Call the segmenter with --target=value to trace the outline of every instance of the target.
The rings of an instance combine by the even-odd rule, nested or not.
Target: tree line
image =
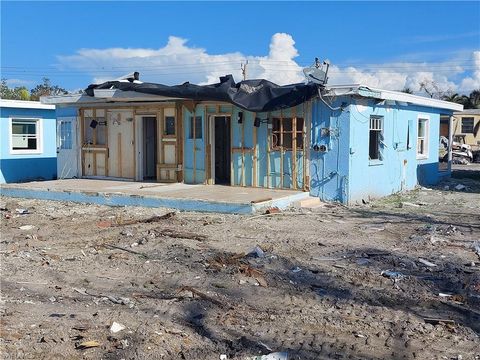
[[[5,99],[16,100],[35,101],[39,101],[40,97],[42,96],[61,95],[68,94],[68,91],[61,87],[57,85],[52,84],[49,78],[44,77],[41,83],[37,85],[33,88],[29,90],[26,86],[21,86],[10,88],[7,83],[7,79],[1,79],[0,86],[0,98]]]

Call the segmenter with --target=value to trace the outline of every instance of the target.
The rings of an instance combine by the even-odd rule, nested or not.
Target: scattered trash
[[[128,237],[133,237],[134,235],[132,231],[133,230],[127,229],[120,231],[120,235],[122,235]]]
[[[277,207],[271,207],[266,209],[265,214],[276,214],[281,213],[281,210]]]
[[[462,191],[466,189],[466,186],[462,184],[459,184],[455,186],[454,189],[458,191]]]
[[[96,223],[96,226],[100,228],[108,228],[112,226],[112,222],[110,221],[100,221]]]
[[[446,191],[450,190],[450,186],[449,185],[445,185],[443,189]]]
[[[157,234],[161,236],[164,236],[173,238],[188,239],[200,241],[204,241],[208,239],[208,237],[207,236],[189,232],[179,232],[175,230],[171,229],[164,229],[158,230],[157,228]]]
[[[22,225],[24,226],[20,226],[19,229],[22,230],[30,230],[34,229],[34,226],[32,225]]]
[[[394,271],[390,270],[385,270],[381,272],[381,275],[390,279],[392,279],[396,284],[396,282],[405,278],[405,275],[399,272]]]
[[[402,202],[401,204],[404,206],[416,207],[420,207],[420,205],[418,204],[407,202]]]
[[[76,349],[78,350],[82,350],[90,348],[97,347],[101,346],[101,345],[98,341],[92,340],[93,341],[89,341],[83,342],[81,343],[76,345]]]
[[[446,324],[455,324],[455,321],[450,319],[429,318],[423,318],[424,322],[427,323],[435,325],[443,323]]]
[[[121,331],[125,329],[126,328],[123,324],[119,323],[118,323],[114,321],[111,326],[110,328],[110,332],[112,333],[116,333]]]
[[[441,297],[451,297],[454,295],[451,294],[441,293],[437,294]]]
[[[475,241],[474,243],[473,241],[472,247],[474,250],[474,251],[479,258],[480,258],[480,241]]]
[[[428,267],[436,267],[437,265],[429,261],[422,258],[419,258],[418,261]]]
[[[15,209],[16,213],[23,215],[24,215],[29,213],[28,209],[18,208],[19,209]]]
[[[288,353],[286,352],[275,352],[267,355],[257,356],[256,356],[250,359],[254,360],[288,360]]]
[[[221,354],[220,356],[220,360],[227,360],[228,358],[226,354]]]
[[[356,264],[362,266],[363,266],[367,265],[371,263],[371,260],[367,258],[360,258],[356,260]]]
[[[261,258],[265,257],[265,253],[261,247],[257,245],[247,254],[247,256],[251,256]]]
[[[301,271],[302,269],[301,268],[297,266],[298,267],[296,267],[293,269],[292,270],[293,273],[297,273]]]
[[[141,223],[148,223],[159,222],[157,221],[168,219],[172,217],[177,213],[173,212],[168,212],[168,213],[161,215],[157,215],[144,219],[137,219],[118,222],[116,225],[119,226],[131,225]]]

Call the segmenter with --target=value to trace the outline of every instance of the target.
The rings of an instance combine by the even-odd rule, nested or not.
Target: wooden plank
[[[283,132],[283,110],[281,110],[280,115],[280,145],[281,143],[280,150],[280,188],[284,187],[283,177],[284,163],[283,165],[284,157],[284,151]]]
[[[118,133],[117,136],[117,157],[118,175],[120,177],[122,177],[122,140],[121,133]]]
[[[84,113],[83,109],[79,109],[80,119],[80,133],[81,131],[80,138],[81,142],[80,143],[81,148],[83,148],[83,144],[85,143],[84,132]],[[82,170],[81,176],[85,176],[85,158],[84,153],[85,152],[81,151],[80,159],[81,163],[81,172]]]
[[[209,124],[209,120],[207,117],[207,106],[204,106],[203,114],[204,124],[203,128],[204,128],[203,134],[204,140],[204,173],[205,175],[204,184],[208,184],[210,180],[209,172],[210,166],[208,162],[209,154],[208,156],[209,134],[210,128]]]
[[[230,162],[231,180],[231,184],[229,185],[233,186],[235,185],[234,178],[234,168],[233,163],[234,159],[233,152],[233,138],[234,140],[233,133],[233,116],[231,116],[230,119]]]
[[[196,183],[196,106],[195,106],[192,114],[193,118],[191,126],[193,127],[193,142],[192,140],[193,146],[193,183]]]
[[[267,150],[266,148],[267,156],[267,188],[270,188],[270,167],[271,169],[270,160],[270,151],[271,131],[268,127],[268,124],[267,126],[267,142],[266,140],[267,146]],[[270,120],[270,113],[268,113],[268,120]]]
[[[177,166],[181,166],[182,170],[177,172],[177,181],[182,183],[183,179],[183,148],[184,144],[183,123],[183,110],[181,106],[177,103],[176,110],[176,128],[177,140],[176,144],[177,148]]]
[[[93,144],[96,145],[97,145],[97,128],[96,126],[93,130]],[[96,110],[94,107],[93,112],[93,119],[96,119]],[[96,169],[94,166],[94,174],[96,173]],[[94,162],[95,164],[95,159]]]
[[[105,135],[105,145],[107,149],[106,157],[105,162],[106,162],[105,167],[105,176],[109,176],[109,163],[108,159],[109,155],[109,147],[108,128],[106,124]],[[107,125],[108,123],[108,111],[109,110],[105,109],[105,121]]]
[[[241,175],[241,185],[244,186],[246,185],[245,172],[245,150],[244,152],[245,144],[245,128],[246,118],[244,118],[242,122],[241,136],[242,152],[242,156]]]
[[[296,149],[297,151],[297,123],[296,112],[296,108],[295,106],[292,110],[292,160],[291,158],[292,164],[292,174],[291,176],[293,189],[297,189],[297,169],[296,171],[297,164],[297,160],[296,158],[297,154]]]
[[[137,153],[136,149],[137,145],[136,140],[136,125],[135,127],[136,121],[136,112],[135,108],[131,108],[132,114],[132,129],[133,139],[132,137],[133,144],[132,148],[133,156],[133,180],[137,179],[136,178],[136,173]]]
[[[303,116],[304,120],[303,127],[303,162],[302,160],[303,166],[303,190],[308,191],[310,187],[308,173],[309,175],[309,153],[307,149],[309,149],[311,123],[311,119],[310,102],[307,102],[305,110],[305,102],[303,105]]]
[[[257,127],[253,126],[253,148],[252,165],[253,169],[252,170],[252,185],[253,187],[257,187]],[[256,112],[252,114],[254,121],[256,117]]]
[[[160,151],[159,158],[161,163],[164,164],[165,162],[165,152],[163,140],[164,128],[164,123],[165,119],[164,112],[164,108],[160,108],[160,125],[158,129],[158,141],[157,141],[160,145]]]

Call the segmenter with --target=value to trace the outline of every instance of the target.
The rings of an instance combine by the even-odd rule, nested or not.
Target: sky
[[[2,0],[0,4],[1,16],[1,76],[11,86],[33,87],[47,77],[54,83],[70,91],[77,91],[91,84],[113,79],[134,71],[140,71],[140,80],[172,85],[187,81],[199,84],[218,82],[220,75],[233,74],[236,81],[242,80],[241,66],[247,62],[246,78],[264,78],[279,84],[301,82],[305,80],[301,69],[312,64],[316,58],[330,61],[329,84],[360,84],[394,90],[400,90],[407,87],[418,93],[422,82],[435,83],[440,90],[467,94],[480,86],[480,2],[439,1],[421,2],[344,2],[252,2],[171,2],[135,1],[31,2]]]

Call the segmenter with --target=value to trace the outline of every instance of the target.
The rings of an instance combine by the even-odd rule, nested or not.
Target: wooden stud
[[[310,130],[310,125],[311,121],[310,119],[309,104],[307,101],[307,108],[305,111],[305,102],[303,105],[303,116],[304,120],[303,125],[303,150],[302,148],[303,156],[302,166],[303,170],[303,190],[306,191],[309,189],[308,176],[307,178],[309,162],[308,156],[309,158],[309,154],[306,149],[309,148]],[[307,123],[308,120],[308,125]]]
[[[284,153],[283,130],[283,110],[281,110],[280,115],[280,145],[281,143],[280,150],[280,188],[284,188],[284,181],[283,177],[284,165],[283,163],[284,159]]]
[[[97,145],[97,130],[96,126],[93,130],[93,144],[96,145]],[[93,109],[93,119],[96,119],[96,109]],[[94,174],[96,174],[96,168],[94,165]],[[95,164],[95,159],[94,162]]]
[[[296,109],[295,106],[292,110],[292,160],[291,177],[293,189],[297,189],[297,163],[296,158],[297,154],[296,149],[297,151],[297,124]]]
[[[122,176],[122,142],[121,133],[118,133],[117,136],[117,158],[118,174],[121,179]]]
[[[137,164],[136,157],[136,150],[135,152],[136,144],[136,138],[135,119],[135,108],[131,108],[132,116],[132,136],[133,145],[131,150],[133,153],[133,180],[135,180],[136,168],[136,162]]]
[[[182,170],[177,172],[177,181],[182,183],[183,179],[183,163],[184,165],[183,154],[184,137],[183,128],[183,110],[181,106],[177,103],[176,110],[176,119],[177,149],[178,153],[177,162],[177,167],[181,165]]]
[[[105,174],[108,178],[109,174],[109,167],[108,162],[109,154],[109,150],[108,131],[108,111],[109,110],[105,109],[105,121],[106,125],[105,134],[105,144],[106,148],[105,163]]]
[[[230,160],[231,180],[231,186],[233,186],[235,185],[234,176],[234,167],[233,144],[233,138],[234,140],[233,133],[233,120],[232,122],[233,114],[233,106],[232,108],[232,115],[230,118]]]
[[[209,132],[210,131],[209,120],[207,117],[207,107],[208,106],[204,105],[203,114],[203,121],[204,123],[203,130],[204,158],[204,184],[209,184],[210,180],[210,174],[209,172],[210,164],[208,163],[209,153],[208,153],[210,149],[209,144],[210,139]]]
[[[270,161],[270,148],[271,144],[270,143],[271,139],[270,130],[267,125],[267,168],[267,188],[270,188],[270,166],[271,168]],[[270,113],[268,113],[268,120],[266,121],[270,121]]]
[[[241,184],[242,186],[246,186],[245,171],[245,150],[244,152],[245,144],[245,125],[246,119],[243,119],[242,124],[241,140],[242,156],[241,175]]]
[[[253,177],[252,183],[253,187],[257,187],[257,127],[253,125],[253,153],[252,160],[253,166],[252,179]],[[256,113],[253,113],[253,119],[257,118],[256,117]]]
[[[83,109],[79,109],[80,117],[80,132],[81,132],[80,136],[81,142],[80,147],[81,145],[81,152],[80,156],[82,172],[81,176],[85,176],[85,158],[83,149],[85,141],[84,126],[84,113]]]
[[[161,164],[165,164],[165,151],[163,139],[164,130],[165,112],[163,106],[160,110],[160,125],[158,128],[158,135],[159,133],[158,141],[160,144],[159,150],[160,152],[159,156],[160,162]]]
[[[193,146],[193,182],[195,185],[196,181],[196,105],[193,110],[193,120],[191,125],[193,128],[193,142],[192,140]]]

